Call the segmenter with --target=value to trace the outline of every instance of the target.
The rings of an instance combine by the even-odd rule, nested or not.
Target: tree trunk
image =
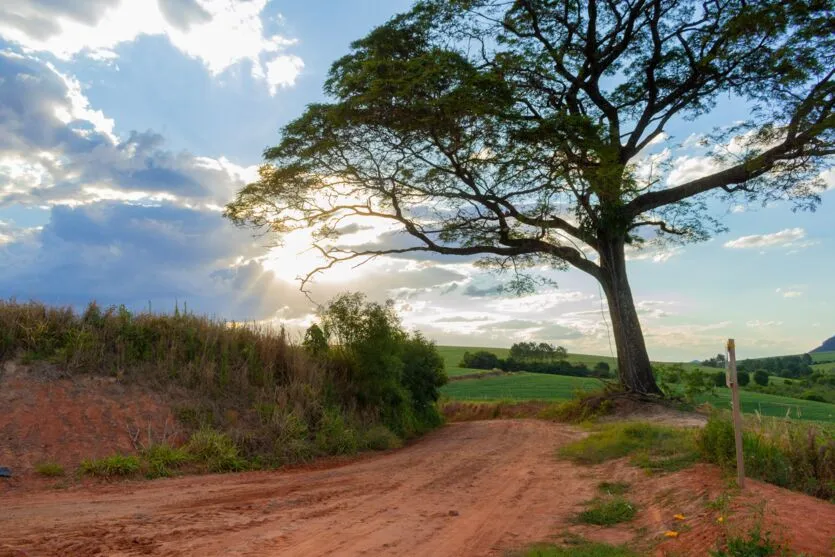
[[[627,391],[640,394],[657,395],[662,394],[655,381],[630,286],[627,279],[623,238],[617,238],[602,242],[600,246],[601,264],[601,272],[600,281],[607,296],[610,315],[617,351],[619,377]]]

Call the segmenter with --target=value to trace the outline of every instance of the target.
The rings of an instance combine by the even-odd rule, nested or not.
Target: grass
[[[247,462],[239,453],[239,449],[227,435],[209,428],[203,428],[193,434],[185,449],[196,462],[204,464],[209,472],[229,472],[247,469]]]
[[[90,459],[82,461],[80,468],[81,474],[105,478],[117,476],[130,476],[136,474],[140,469],[140,461],[139,457],[132,455],[127,455],[115,454],[107,457],[95,460]]]
[[[630,484],[625,482],[602,482],[597,486],[598,490],[605,494],[612,495],[612,496],[621,495],[625,494],[630,489]]]
[[[514,401],[535,400],[559,401],[572,399],[577,391],[590,391],[598,388],[602,385],[598,379],[519,372],[502,376],[454,381],[444,386],[441,391],[448,399],[463,401],[496,401],[501,400]],[[790,417],[800,419],[835,423],[835,405],[821,402],[811,401],[741,390],[740,397],[743,412],[776,417]],[[730,389],[719,388],[714,395],[704,395],[697,397],[697,402],[707,402],[719,408],[730,408]]]
[[[453,400],[567,400],[573,397],[577,390],[590,391],[601,387],[601,383],[598,379],[520,372],[507,375],[478,379],[473,379],[450,382],[441,389],[442,394]]]
[[[564,446],[559,451],[560,456],[581,464],[598,464],[610,460],[631,456],[633,463],[645,469],[653,471],[673,471],[687,467],[698,460],[699,454],[696,444],[694,431],[680,428],[667,427],[644,423],[627,423],[608,424],[587,437]]]
[[[36,472],[41,475],[47,477],[59,477],[65,474],[64,468],[60,464],[53,462],[44,462],[36,465],[35,468]]]
[[[630,521],[635,517],[637,510],[634,504],[619,496],[614,497],[594,500],[589,508],[578,514],[578,521],[583,523],[596,525],[607,526]]]
[[[835,351],[825,351],[821,352],[817,352],[809,353],[814,363],[822,363],[835,362]]]
[[[165,477],[173,475],[176,470],[191,460],[191,456],[184,448],[176,448],[166,444],[155,444],[142,451],[142,456],[146,477],[150,478]]]
[[[550,544],[537,544],[519,552],[510,554],[514,557],[638,557],[638,554],[623,546],[618,546],[602,543],[596,543],[579,539],[581,540],[570,540],[566,545],[562,546]]]

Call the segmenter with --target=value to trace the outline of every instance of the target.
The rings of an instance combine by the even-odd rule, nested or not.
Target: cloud
[[[804,228],[795,227],[797,228],[789,228],[770,234],[750,235],[726,242],[723,247],[734,249],[769,248],[772,247],[783,247],[805,245],[809,245],[801,242],[806,235]]]
[[[0,35],[18,44],[27,51],[48,53],[64,61],[82,55],[99,60],[112,60],[119,57],[114,50],[121,44],[133,41],[142,35],[161,35],[185,55],[200,60],[212,75],[217,75],[242,61],[250,64],[253,77],[265,82],[273,95],[279,88],[293,85],[304,65],[300,57],[284,52],[296,42],[281,35],[266,35],[262,21],[262,13],[268,0],[158,0],[88,0],[69,2],[56,2],[52,0],[18,0],[0,5]]]
[[[786,289],[781,288],[777,288],[775,292],[781,295],[785,298],[793,298],[803,296],[803,291],[796,289],[798,287],[790,287]]]
[[[752,328],[763,328],[763,327],[767,328],[779,326],[783,324],[783,322],[774,320],[768,321],[753,320],[746,322],[746,326]]]
[[[650,261],[654,263],[665,263],[674,257],[680,254],[684,251],[682,247],[678,246],[664,246],[652,245],[650,242],[650,245],[643,247],[626,246],[625,251],[625,256],[627,261]]]
[[[709,175],[721,169],[721,167],[714,158],[706,156],[682,156],[672,160],[672,169],[667,177],[667,185],[672,187]]]

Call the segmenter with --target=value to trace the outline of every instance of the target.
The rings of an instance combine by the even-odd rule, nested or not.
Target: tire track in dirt
[[[704,511],[706,502],[726,485],[717,469],[705,465],[664,477],[649,477],[623,460],[593,467],[578,466],[554,457],[557,447],[584,434],[572,426],[532,420],[500,420],[452,424],[403,449],[324,469],[200,476],[75,487],[61,491],[25,491],[0,494],[0,555],[139,556],[219,555],[240,556],[390,555],[475,556],[504,554],[505,550],[549,539],[568,531],[596,540],[618,543],[634,541],[648,550],[662,540],[673,514],[682,511],[696,519],[690,532],[652,552],[657,555],[704,555],[714,518]],[[799,525],[793,519],[789,533],[806,551],[826,546],[826,524],[835,525],[835,505],[752,481],[751,495],[763,494],[780,509],[805,509],[814,520]],[[575,524],[573,518],[594,495],[601,480],[632,482],[631,493],[640,511],[634,522],[609,529]]]

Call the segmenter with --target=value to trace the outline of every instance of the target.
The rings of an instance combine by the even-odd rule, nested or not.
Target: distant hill
[[[833,336],[823,342],[821,346],[809,352],[816,352],[835,351],[835,336]]]

